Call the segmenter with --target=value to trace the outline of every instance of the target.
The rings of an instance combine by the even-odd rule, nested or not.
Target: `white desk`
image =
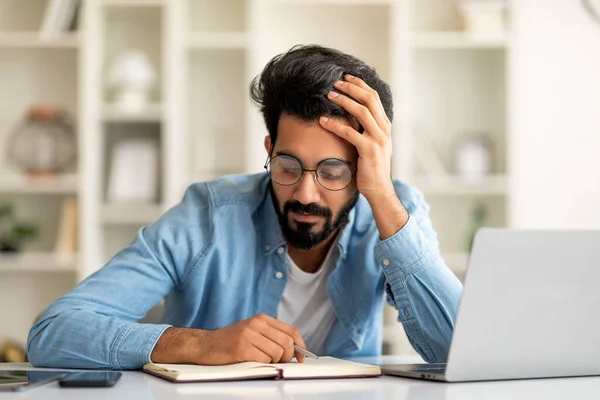
[[[20,393],[12,393],[0,392],[0,400],[9,399],[113,399],[135,400],[140,399],[168,400],[204,398],[209,399],[282,399],[305,400],[326,399],[363,400],[434,400],[438,399],[451,400],[488,400],[575,399],[598,399],[600,392],[600,377],[549,379],[446,384],[385,376],[376,378],[334,380],[270,381],[249,381],[241,382],[174,384],[140,372],[127,371],[114,388],[62,389],[55,383]],[[386,356],[378,360],[388,363],[413,362],[414,358]],[[0,369],[33,369],[25,364],[0,364]]]

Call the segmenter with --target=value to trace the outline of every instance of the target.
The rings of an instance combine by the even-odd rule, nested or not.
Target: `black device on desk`
[[[73,372],[59,381],[59,385],[62,387],[82,388],[87,387],[111,387],[115,385],[122,375],[122,372],[107,371],[109,372]]]

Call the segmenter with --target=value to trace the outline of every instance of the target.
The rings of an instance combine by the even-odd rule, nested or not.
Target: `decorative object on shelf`
[[[58,107],[48,106],[33,106],[28,111],[24,122],[18,126],[9,138],[7,149],[8,153],[8,159],[18,168],[31,175],[40,176],[56,175],[71,166],[75,160],[77,148],[73,125],[66,111]]]
[[[44,13],[40,35],[44,39],[54,39],[74,29],[76,23],[78,11],[80,4],[80,0],[48,0]]]
[[[470,134],[465,134],[459,137],[456,144],[455,151],[455,159],[456,173],[460,180],[470,183],[476,183],[484,179],[491,173],[492,165],[492,142],[488,135],[481,133],[474,133]]]
[[[155,138],[141,137],[134,137],[130,138],[123,138],[116,143],[113,149],[110,170],[107,193],[107,203],[156,203],[158,199],[159,155],[158,143]]]
[[[474,36],[479,37],[501,36],[506,30],[506,19],[507,5],[505,0],[460,0],[458,4],[459,13],[463,29]]]
[[[156,82],[156,73],[148,57],[143,51],[136,49],[120,52],[113,61],[110,67],[107,81],[108,87],[116,91],[116,96],[114,104],[123,111],[133,113],[142,111],[148,104],[149,94]]]
[[[596,22],[600,24],[600,0],[582,0],[582,3],[587,12],[589,13]]]
[[[473,209],[471,216],[470,227],[467,233],[466,242],[466,247],[470,253],[472,248],[475,237],[479,229],[486,226],[487,220],[488,211],[485,205],[481,204],[476,204]]]
[[[0,362],[27,362],[27,358],[26,353],[24,348],[15,343],[7,341],[0,346]]]
[[[16,221],[13,205],[4,204],[6,205],[0,205],[0,252],[11,253],[15,253],[20,251],[24,242],[28,240],[36,238],[38,235],[38,229],[37,225]]]

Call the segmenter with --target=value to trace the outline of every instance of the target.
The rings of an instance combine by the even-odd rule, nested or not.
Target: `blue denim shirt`
[[[67,294],[52,303],[30,331],[28,339],[28,358],[34,365],[52,367],[135,369],[150,361],[151,352],[161,334],[170,326],[218,329],[260,313],[275,316],[287,280],[286,246],[268,189],[269,177],[263,174],[226,176],[211,182],[194,184],[187,190],[183,200],[151,225],[140,229],[133,243],[115,255],[104,268],[91,275]],[[361,196],[337,242],[339,257],[327,284],[327,290],[336,314],[336,319],[325,342],[324,353],[333,356],[363,356],[380,354],[382,341],[382,302],[385,296],[398,311],[398,320],[403,326],[412,345],[427,362],[444,362],[447,357],[462,286],[443,261],[429,215],[429,208],[420,192],[399,181],[393,181],[397,192],[410,215],[408,223],[392,237],[381,240],[368,202]],[[165,297],[165,312],[160,324],[141,324],[136,322],[153,306]]]

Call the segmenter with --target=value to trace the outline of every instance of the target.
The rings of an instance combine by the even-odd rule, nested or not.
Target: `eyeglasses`
[[[319,162],[316,169],[307,169],[303,168],[299,160],[294,157],[286,155],[279,155],[272,158],[266,162],[264,168],[267,170],[272,181],[280,185],[287,186],[291,186],[299,182],[303,177],[305,172],[314,172],[317,182],[326,189],[332,191],[337,191],[342,190],[348,187],[352,181],[354,175],[347,163],[342,160],[334,158],[325,159]]]

